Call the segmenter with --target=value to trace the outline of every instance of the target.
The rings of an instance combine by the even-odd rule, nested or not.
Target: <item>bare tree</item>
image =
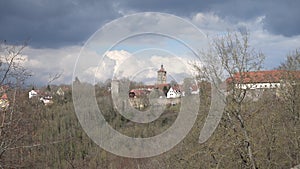
[[[279,67],[278,67],[279,69],[288,70],[300,70],[300,53],[298,49],[296,49],[296,50],[292,52],[288,55],[287,54],[286,61],[282,63],[281,63]]]
[[[280,90],[280,97],[281,107],[285,113],[283,118],[282,116],[283,121],[282,122],[285,129],[286,135],[285,139],[288,146],[283,150],[285,154],[289,157],[291,166],[295,165],[300,163],[300,152],[299,154],[300,146],[300,115],[300,53],[297,49],[286,56],[286,61],[282,63],[278,68],[284,70],[285,70],[284,78]]]
[[[254,71],[261,69],[264,58],[263,54],[254,50],[249,44],[249,36],[247,32],[245,33],[238,32],[236,33],[228,33],[224,36],[214,39],[208,52],[201,52],[200,59],[203,64],[195,64],[194,67],[198,70],[200,79],[204,78],[210,81],[214,85],[218,84],[222,81],[224,81],[226,77],[230,77],[227,80],[227,91],[229,92],[226,100],[225,117],[222,118],[228,124],[225,126],[231,126],[231,128],[234,132],[236,136],[235,148],[239,154],[243,167],[250,167],[254,169],[258,168],[255,159],[253,152],[253,147],[249,133],[247,124],[245,122],[245,117],[248,112],[243,108],[246,94],[249,90],[245,89],[241,89],[236,86],[243,83],[243,81],[246,77],[245,72]]]
[[[24,82],[25,80],[30,74],[27,69],[23,67],[22,63],[25,61],[25,57],[22,54],[22,52],[27,45],[27,44],[26,40],[24,43],[20,45],[10,45],[5,42],[7,41],[2,41],[4,42],[0,42],[0,85],[8,85],[12,86]]]
[[[9,91],[0,91],[12,97],[6,99],[7,103],[10,100],[11,103],[6,105],[10,107],[8,109],[4,109],[0,111],[1,117],[0,116],[1,121],[0,128],[0,161],[4,154],[20,139],[27,133],[20,132],[21,125],[20,127],[20,117],[21,113],[15,114],[17,110],[17,105],[16,98],[17,92],[24,82],[30,75],[26,68],[23,67],[23,63],[26,59],[22,53],[27,44],[26,42],[20,45],[11,45],[6,43],[6,41],[2,41],[0,44],[0,84],[1,88],[4,86],[8,86],[5,88],[9,88]],[[0,167],[2,167],[1,160],[0,162]]]
[[[49,85],[54,81],[58,79],[62,76],[63,72],[63,71],[59,72],[58,72],[54,74],[49,74],[49,79],[47,84]]]
[[[286,61],[280,64],[281,65],[277,68],[279,69],[286,70],[283,72],[285,72],[283,76],[284,80],[281,88],[282,99],[283,98],[285,102],[284,107],[286,107],[287,111],[292,113],[295,120],[298,121],[300,120],[300,116],[298,100],[299,93],[300,77],[300,54],[299,50],[296,49],[296,50],[292,52],[286,56]]]

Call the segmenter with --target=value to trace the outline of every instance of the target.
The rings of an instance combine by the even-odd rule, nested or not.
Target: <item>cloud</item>
[[[168,21],[165,17],[161,17],[158,15],[151,15],[147,13],[143,15],[148,16],[149,20],[145,20],[141,17],[138,17],[134,20],[123,20],[123,22],[115,23],[114,28],[109,32],[110,29],[105,29],[101,36],[95,34],[96,42],[101,38],[101,43],[88,43],[84,48],[81,54],[82,58],[79,65],[78,70],[82,76],[78,79],[90,81],[95,77],[99,80],[105,80],[113,77],[113,75],[130,77],[135,76],[137,70],[143,70],[144,73],[136,75],[145,75],[145,77],[140,77],[155,80],[156,72],[160,65],[164,64],[170,74],[177,74],[184,72],[185,62],[182,58],[191,59],[191,54],[189,50],[181,47],[183,44],[177,42],[176,40],[164,37],[164,38],[152,35],[142,36],[138,38],[133,37],[129,40],[124,42],[107,52],[104,62],[99,65],[103,54],[112,44],[118,40],[118,34],[132,34],[136,32],[137,28],[144,30],[165,31],[171,35],[175,35],[187,42],[191,43],[196,52],[203,47],[199,42],[203,37],[196,36],[188,25],[176,25],[175,20]],[[283,60],[285,55],[299,46],[300,36],[285,36],[280,34],[276,34],[265,28],[267,16],[261,15],[243,20],[235,20],[220,16],[219,12],[198,12],[186,18],[208,35],[210,39],[223,35],[228,30],[239,30],[248,29],[250,33],[250,45],[266,54],[267,57],[265,66],[268,69],[275,67]],[[77,57],[83,45],[69,45],[58,48],[37,48],[30,46],[25,49],[24,53],[27,57],[25,65],[34,73],[33,82],[44,84],[47,82],[49,75],[59,71],[64,71],[63,77],[56,81],[58,83],[70,83],[72,80],[72,76]],[[170,52],[154,52],[151,49],[146,58],[145,52],[139,57],[139,53],[135,53],[145,48],[146,49],[156,48]],[[154,69],[144,69],[151,66]],[[184,63],[179,65],[176,63]]]
[[[0,37],[9,41],[20,41],[30,39],[30,45],[36,48],[59,48],[65,46],[82,44],[86,39],[106,22],[119,16],[120,16],[114,7],[113,2],[109,1],[90,1],[86,2],[75,0],[59,1],[55,0],[53,1],[49,0],[41,1],[29,0],[19,1],[14,0],[10,1],[0,1],[0,20],[1,24],[0,31]]]
[[[300,14],[300,10],[298,10],[299,4],[300,6],[300,1],[289,0],[285,1],[277,0],[267,0],[263,1],[255,0],[229,0],[225,2],[221,1],[206,1],[202,0],[196,1],[192,1],[168,0],[164,1],[154,0],[149,2],[145,2],[137,0],[129,0],[120,2],[119,7],[122,8],[134,10],[140,12],[145,11],[167,12],[184,17],[188,17],[192,16],[196,13],[213,13],[217,15],[222,19],[237,23],[241,21],[246,21],[251,20],[260,16],[266,16],[266,21],[265,29],[274,34],[279,34],[285,36],[295,36],[300,34],[300,18],[298,17]]]
[[[120,51],[115,50],[113,51],[109,51],[105,53],[106,57],[107,57],[115,61],[115,66],[114,71],[116,71],[116,70],[121,64],[122,63],[128,58],[132,55],[128,52],[124,50],[120,50]]]
[[[37,49],[29,47],[25,48],[23,52],[26,59],[27,60],[23,63],[26,68],[34,75],[30,78],[28,83],[33,84],[43,85],[47,84],[49,79],[49,75],[52,75],[56,73],[63,72],[62,76],[54,82],[58,84],[63,83],[71,83],[74,66],[76,62],[77,57],[81,48],[80,46],[71,46],[65,47],[59,50],[55,49]]]
[[[277,35],[281,35],[289,37],[296,36],[300,34],[300,18],[296,16],[300,16],[300,12],[297,7],[300,5],[300,1],[289,0],[285,1],[277,0],[267,0],[263,1],[255,0],[247,0],[243,1],[235,0],[231,0],[225,3],[217,3],[212,7],[212,11],[218,11],[217,14],[222,17],[234,21],[239,22],[244,20],[250,20],[259,16],[265,16],[265,23],[264,28],[273,34]]]
[[[129,0],[121,0],[111,1],[107,0],[91,1],[67,0],[66,1],[50,0],[41,1],[29,0],[20,1],[14,0],[9,1],[0,1],[0,37],[10,42],[15,42],[30,39],[30,45],[34,48],[59,48],[67,46],[81,45],[97,30],[106,23],[121,16],[138,12],[150,11],[171,13],[181,17],[188,18],[195,16],[195,19],[209,25],[213,22],[220,22],[220,20],[230,21],[232,23],[237,23],[252,20],[260,16],[265,16],[264,24],[264,28],[273,34],[277,35],[281,35],[289,37],[300,35],[300,10],[298,10],[300,1],[290,0],[285,1],[277,0],[268,0],[262,1],[254,0],[247,0],[241,1],[237,0],[221,1],[203,1],[205,0],[195,1],[167,0],[163,1],[155,0],[151,1]],[[209,13],[214,15],[207,15],[204,17],[200,15],[202,13]],[[220,25],[220,29],[228,26],[224,23],[226,25]]]
[[[191,18],[191,22],[192,22],[196,25],[204,32],[208,35],[209,39],[213,40],[213,39],[224,35],[228,31],[240,31],[247,30],[250,34],[249,38],[250,46],[258,52],[264,53],[266,57],[264,68],[267,69],[272,69],[278,67],[279,63],[284,61],[285,56],[291,51],[300,47],[300,35],[290,37],[279,34],[275,34],[267,29],[266,28],[266,16],[262,15],[254,18],[242,21],[235,21],[221,18],[220,16],[214,13],[197,13]]]
[[[107,79],[112,79],[113,75],[117,79],[127,78],[136,81],[141,81],[151,83],[155,83],[157,75],[157,71],[159,70],[161,65],[163,64],[168,73],[169,78],[176,77],[178,81],[182,81],[184,77],[181,76],[185,75],[186,76],[191,75],[190,65],[188,65],[188,59],[178,56],[174,56],[164,52],[159,55],[154,54],[152,55],[148,53],[139,53],[139,55],[133,55],[127,51],[121,50],[119,51],[115,50],[113,51],[109,51],[106,55],[108,59],[102,63],[100,67],[97,68],[95,67],[90,68],[86,71],[91,74],[95,74],[97,80],[105,81]],[[107,71],[109,67],[111,71]],[[112,75],[112,70],[114,70]]]
[[[113,77],[119,67],[126,59],[130,57],[131,54],[128,52],[124,50],[116,51],[118,50],[112,50],[114,51],[110,51],[106,52],[102,60],[96,65],[87,66],[87,69],[83,70],[83,74],[81,79],[85,81],[92,82],[94,82],[94,80],[99,81],[104,81],[108,79],[112,79],[115,77]],[[92,57],[90,56],[84,56],[87,57]],[[92,58],[92,60],[94,59],[96,58]]]

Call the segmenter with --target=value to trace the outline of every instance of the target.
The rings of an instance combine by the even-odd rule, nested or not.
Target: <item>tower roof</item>
[[[157,71],[159,72],[166,72],[162,64],[160,70]]]

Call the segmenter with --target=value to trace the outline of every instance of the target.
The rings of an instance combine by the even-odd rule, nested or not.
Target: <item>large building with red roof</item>
[[[231,77],[226,80],[227,84],[230,85],[234,85],[235,88],[246,89],[265,89],[278,88],[288,79],[300,79],[300,71],[296,71],[276,70],[271,70],[269,71],[263,71],[247,72],[237,73],[235,74]]]

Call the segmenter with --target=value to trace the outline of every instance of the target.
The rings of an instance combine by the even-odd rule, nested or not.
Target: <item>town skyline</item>
[[[298,48],[300,43],[299,20],[299,11],[297,8],[299,2],[266,1],[262,2],[250,1],[238,1],[231,0],[227,2],[209,2],[205,1],[193,2],[163,2],[154,1],[144,4],[134,1],[118,1],[114,2],[106,1],[98,1],[94,4],[89,2],[69,1],[58,2],[46,1],[39,3],[30,0],[22,2],[11,1],[7,2],[1,2],[0,37],[9,44],[19,44],[23,41],[28,40],[28,46],[24,49],[23,53],[26,59],[24,62],[25,67],[31,71],[33,75],[30,79],[30,83],[42,85],[47,82],[49,74],[54,74],[58,72],[63,72],[62,77],[53,83],[60,84],[69,84],[73,81],[72,76],[77,57],[85,43],[93,34],[106,24],[115,19],[136,13],[145,12],[157,12],[168,13],[185,19],[193,24],[203,31],[204,34],[212,38],[222,35],[227,31],[243,30],[249,30],[250,45],[266,55],[266,59],[264,63],[264,70],[270,70],[276,68],[280,63],[284,61],[285,56]],[[132,49],[142,44],[146,47],[148,43],[157,42],[157,38],[144,38],[144,40],[138,40],[122,48],[116,48],[110,51],[112,54],[109,67],[116,67],[118,62],[122,59],[122,53],[126,52],[130,54]],[[134,22],[129,22],[129,27],[124,27],[123,31],[127,31],[131,34],[135,26]],[[99,57],[95,53],[91,53],[85,58],[95,59],[94,62],[99,62]],[[139,27],[149,27],[154,24],[141,21]],[[95,75],[95,70],[91,68],[90,70],[85,70],[88,76]],[[111,33],[105,39],[108,43],[113,38]],[[238,6],[239,10],[230,10],[234,6]],[[166,27],[170,31],[174,31],[175,27]],[[106,44],[102,44],[98,47],[106,49]],[[170,44],[170,48],[175,52],[174,44]],[[160,17],[153,19],[153,21],[162,21]],[[176,56],[184,59],[184,53]]]

